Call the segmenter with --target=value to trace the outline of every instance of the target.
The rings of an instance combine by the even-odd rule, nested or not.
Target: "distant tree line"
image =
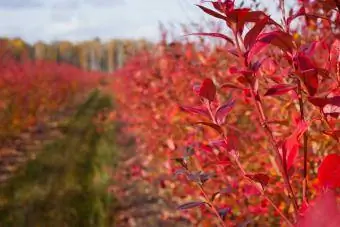
[[[111,72],[123,66],[127,59],[135,55],[139,52],[150,49],[152,47],[152,43],[145,40],[130,40],[114,39],[107,42],[103,42],[97,38],[92,40],[75,43],[67,41],[59,41],[48,44],[40,41],[32,45],[25,42],[19,38],[12,39],[0,38],[0,53],[5,53],[10,52],[20,60],[27,58],[40,60],[43,59],[69,63],[84,69],[85,70],[97,70],[107,72]]]

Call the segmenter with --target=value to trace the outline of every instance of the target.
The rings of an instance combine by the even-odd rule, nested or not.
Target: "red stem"
[[[283,166],[282,158],[281,157],[279,148],[276,142],[272,132],[267,123],[267,121],[262,104],[261,99],[257,92],[256,92],[254,87],[250,80],[249,84],[252,96],[255,103],[256,108],[260,122],[266,134],[269,138],[269,139],[274,151],[273,154],[275,158],[279,168],[284,181],[285,186],[288,191],[289,197],[293,204],[295,215],[298,213],[298,205],[296,197],[292,187],[290,183],[289,177]],[[244,61],[244,55],[242,54],[242,50],[241,50],[237,34],[234,30],[234,35],[236,43],[240,58],[243,58],[243,63]],[[255,78],[255,75],[252,76]]]
[[[285,221],[288,225],[290,227],[294,226],[293,225],[289,220],[274,203],[268,196],[264,194],[264,191],[262,187],[261,187],[255,182],[247,177],[247,173],[240,162],[239,162],[238,158],[233,155],[232,155],[229,153],[227,153],[230,159],[234,160],[234,162],[235,162],[243,177],[250,181],[252,184],[257,190],[271,205],[279,214]],[[209,101],[206,105],[211,118],[214,124],[216,124],[216,120],[212,111],[211,106]],[[227,142],[226,135],[224,134],[222,135],[225,143],[227,144]],[[219,161],[219,158],[216,154],[216,157]],[[224,180],[226,181],[225,177]]]
[[[304,165],[303,174],[303,181],[302,192],[303,200],[304,202],[308,202],[308,194],[307,196],[308,190],[307,192],[308,186],[308,162],[307,164],[308,156],[308,132],[306,131],[303,136],[303,151],[304,157],[303,161]],[[298,95],[299,105],[301,120],[305,120],[304,106],[303,102],[302,93],[301,83],[299,79],[297,82],[298,88]]]

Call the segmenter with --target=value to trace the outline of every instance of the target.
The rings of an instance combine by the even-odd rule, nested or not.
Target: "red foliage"
[[[145,53],[135,58],[116,74],[115,88],[120,118],[128,123],[126,130],[136,136],[138,155],[152,179],[160,178],[167,183],[164,189],[172,192],[170,199],[181,204],[179,209],[196,208],[182,214],[196,224],[204,222],[207,226],[217,224],[225,226],[255,222],[260,225],[296,224],[295,220],[302,208],[309,210],[308,205],[318,194],[316,168],[326,154],[339,151],[339,109],[340,77],[336,26],[339,21],[338,12],[335,7],[320,7],[317,1],[304,1],[299,11],[283,16],[283,24],[278,24],[263,12],[234,6],[233,1],[211,2],[211,7],[199,6],[205,13],[225,22],[230,31],[228,35],[213,32],[197,34],[229,41],[214,48],[200,43],[183,43],[161,44],[151,53]],[[329,162],[327,157],[319,169],[319,180],[323,186],[334,187],[337,179],[330,176],[328,171],[338,171],[335,165],[339,160]],[[211,215],[216,215],[216,222],[210,219]],[[293,30],[293,21],[299,22]],[[248,31],[248,25],[254,25]]]
[[[323,187],[335,188],[339,187],[340,189],[340,155],[336,154],[331,154],[327,156],[326,156],[324,160],[322,162],[318,170],[318,179],[320,183]]]
[[[1,54],[2,58],[0,65],[0,123],[1,127],[0,132],[0,137],[15,133],[34,125],[39,121],[44,121],[47,117],[71,103],[73,99],[99,85],[100,74],[96,73],[86,72],[71,65],[45,61],[34,61],[26,59],[18,62],[11,54],[6,52]]]

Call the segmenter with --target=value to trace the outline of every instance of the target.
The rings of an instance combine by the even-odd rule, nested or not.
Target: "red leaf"
[[[218,38],[221,38],[234,45],[234,43],[232,39],[225,35],[220,33],[207,33],[202,32],[198,33],[192,33],[187,35],[193,35],[206,36]]]
[[[340,96],[335,96],[333,97],[328,98],[314,97],[309,97],[308,99],[313,105],[317,106],[322,109],[322,110],[325,114],[336,115],[340,114]]]
[[[205,109],[201,107],[193,107],[179,106],[179,108],[183,111],[185,111],[189,113],[197,114],[202,115],[208,117],[210,117],[209,112]]]
[[[215,2],[211,2],[214,8],[220,12],[223,13],[225,13],[233,9],[234,7],[234,2],[230,0],[225,0],[224,2],[220,1]]]
[[[296,129],[284,142],[282,148],[282,154],[285,171],[286,169],[287,173],[294,163],[298,155],[298,153],[300,145],[299,141],[304,132],[308,129],[308,125],[305,121],[300,121]]]
[[[318,170],[318,179],[320,183],[323,187],[327,187],[332,188],[340,187],[340,155],[338,154],[329,154],[323,161],[320,166]]]
[[[216,131],[220,134],[223,134],[224,133],[222,128],[218,125],[213,123],[207,122],[196,122],[196,124],[202,124],[208,126]]]
[[[248,78],[252,77],[252,76],[254,72],[249,70],[235,67],[230,67],[229,70],[230,73],[233,74],[241,74]]]
[[[233,10],[229,12],[228,12],[227,16],[229,24],[229,26],[231,26],[230,22],[236,23],[236,29],[238,33],[242,35],[245,23],[249,21],[246,20],[250,19],[251,15],[250,14],[252,13],[249,8],[240,8],[238,9]]]
[[[290,91],[295,89],[297,87],[292,85],[286,84],[279,84],[277,85],[276,85],[268,89],[267,92],[263,95],[266,96],[272,96],[284,94],[288,93]]]
[[[275,25],[280,27],[281,26],[267,16],[263,11],[252,11],[251,12],[249,8],[237,8],[239,9],[230,10],[226,15],[229,23],[231,22],[236,23],[236,27],[238,32],[242,34],[245,23],[252,22],[257,22],[262,19],[266,17],[268,18],[268,23],[271,24],[275,24]]]
[[[206,13],[214,17],[227,21],[227,17],[215,11],[200,5],[195,5],[197,6]]]
[[[179,210],[184,210],[193,208],[201,206],[205,204],[205,202],[201,201],[196,201],[194,202],[189,202],[181,205],[176,208]]]
[[[327,103],[328,105],[329,100],[327,98],[315,97],[310,97],[308,98],[309,102],[310,102],[314,105],[320,108],[323,108]]]
[[[267,17],[265,17],[257,22],[252,29],[249,30],[244,39],[244,42],[246,49],[250,49],[255,42],[258,36],[266,25],[268,24],[268,21],[269,17],[265,16]]]
[[[260,34],[257,39],[255,43],[249,51],[247,55],[248,63],[252,59],[254,55],[259,53],[270,44],[275,46],[279,48],[284,51],[291,52],[293,52],[292,51],[294,47],[293,38],[290,34],[277,30],[279,31],[274,31]]]
[[[255,181],[261,184],[263,188],[268,185],[269,179],[268,175],[262,173],[259,173],[255,174],[250,174],[244,175],[247,177],[254,181]]]
[[[215,115],[216,123],[219,125],[221,125],[225,123],[225,118],[232,109],[233,108],[235,104],[235,100],[230,100],[230,101],[224,104],[217,108]]]
[[[216,94],[216,87],[211,79],[205,79],[202,84],[199,91],[199,95],[204,98],[205,98],[210,101],[214,101]]]
[[[318,73],[321,74],[328,74],[328,67],[329,63],[324,59],[328,59],[330,54],[328,46],[325,41],[315,41],[310,44],[306,46],[303,50],[303,51],[306,56],[310,56],[310,60],[312,60],[315,66],[318,70]]]
[[[275,31],[261,34],[258,39],[259,42],[270,44],[276,46],[285,51],[291,52],[294,47],[293,38],[291,35],[285,32],[281,31],[277,30],[279,31]]]
[[[340,226],[340,213],[339,206],[337,202],[336,194],[331,190],[324,193],[313,201],[312,203],[303,214],[303,217],[300,217],[296,225],[298,227],[333,227]]]
[[[313,96],[316,94],[318,87],[318,72],[315,66],[309,57],[308,57],[303,53],[299,53],[295,58],[294,60],[296,64],[298,72],[299,75],[306,87],[310,95]]]

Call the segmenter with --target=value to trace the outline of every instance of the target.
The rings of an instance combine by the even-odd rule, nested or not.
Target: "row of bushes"
[[[36,159],[30,161],[12,178],[0,188],[0,227],[35,226],[110,226],[110,214],[116,203],[114,197],[108,194],[107,187],[112,182],[106,167],[114,167],[116,160],[116,149],[114,141],[115,125],[98,116],[112,109],[111,96],[103,95],[98,91],[94,91],[89,97],[78,109],[76,113],[63,128],[63,137],[45,146],[42,152],[37,155]]]
[[[227,26],[228,32],[222,34],[209,31],[197,34],[223,40],[227,44],[208,45],[203,42],[177,42],[160,44],[152,51],[140,55],[117,72],[113,89],[117,98],[120,119],[128,123],[127,132],[135,135],[137,139],[137,153],[140,160],[139,170],[136,175],[159,185],[171,201],[178,202],[180,210],[185,210],[181,215],[197,225],[208,226],[244,226],[251,222],[257,226],[275,226],[294,223],[311,205],[314,198],[325,190],[338,185],[339,179],[330,175],[340,174],[336,164],[340,161],[337,154],[318,172],[320,164],[326,156],[339,151],[339,86],[340,82],[339,61],[339,11],[334,1],[298,1],[299,10],[285,11],[283,23],[279,25],[265,12],[243,7],[237,8],[233,1],[213,1],[198,7]],[[174,214],[164,213],[164,218],[178,214]],[[293,19],[295,26],[289,26]]]

